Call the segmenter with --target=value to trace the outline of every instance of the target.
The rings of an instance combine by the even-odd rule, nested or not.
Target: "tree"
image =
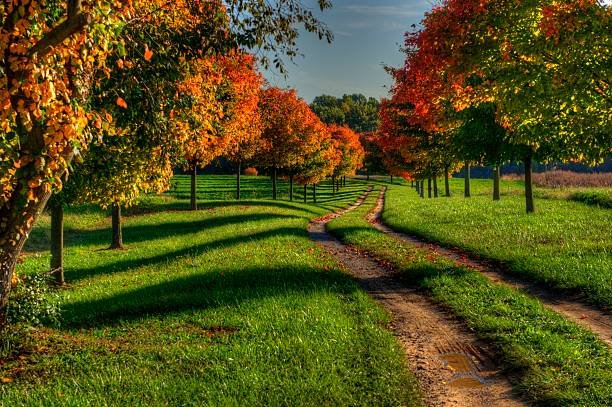
[[[197,18],[200,11],[208,6],[209,2],[138,0],[127,2],[99,0],[84,3],[79,0],[36,2],[28,0],[1,3],[2,23],[0,34],[4,75],[0,92],[0,125],[2,132],[0,139],[0,182],[2,186],[0,201],[0,324],[4,324],[15,263],[32,227],[53,191],[61,189],[62,177],[66,172],[77,148],[84,149],[89,143],[86,130],[88,122],[103,123],[107,117],[87,109],[88,89],[98,73],[106,76],[113,71],[114,65],[105,66],[106,58],[113,49],[124,50],[131,43],[117,40],[123,29],[137,23],[155,25],[157,12],[176,12],[173,22],[194,28],[191,38],[194,42],[216,34],[201,27],[209,20]],[[224,9],[230,17],[232,35],[225,38],[238,45],[263,48],[269,54],[275,55],[273,63],[282,69],[281,53],[290,57],[297,55],[296,41],[299,25],[322,38],[332,39],[331,33],[314,16],[313,12],[296,0],[281,0],[273,4],[257,1],[228,0]],[[139,10],[153,11],[143,19],[133,18]],[[150,47],[141,51],[148,60],[157,49]],[[118,106],[130,107],[121,95],[115,95]],[[330,7],[328,0],[318,0],[321,10]],[[182,61],[183,53],[173,54],[173,60]],[[139,83],[140,90],[146,90],[146,84]],[[179,11],[189,11],[186,19]],[[202,51],[199,47],[192,47],[191,51]]]
[[[380,173],[386,170],[385,169],[382,160],[378,138],[376,132],[360,133],[360,142],[364,149],[363,169],[365,170],[368,180],[370,175]]]
[[[273,199],[277,199],[277,178],[278,172],[283,171],[290,175],[291,186],[296,170],[304,164],[307,156],[317,149],[317,142],[319,134],[326,131],[323,124],[310,108],[306,102],[298,97],[295,90],[287,90],[272,87],[262,90],[260,100],[260,114],[262,125],[262,148],[259,153],[257,161],[272,171]]]
[[[329,130],[339,159],[336,166],[335,164],[332,176],[335,191],[335,180],[342,177],[355,175],[356,171],[362,167],[365,154],[363,147],[360,142],[359,135],[346,126],[330,125]]]
[[[345,95],[341,98],[327,95],[318,96],[312,102],[311,107],[316,114],[320,117],[323,122],[327,124],[346,125],[358,133],[368,132],[372,132],[376,130],[378,126],[378,115],[380,104],[378,100],[359,94]]]

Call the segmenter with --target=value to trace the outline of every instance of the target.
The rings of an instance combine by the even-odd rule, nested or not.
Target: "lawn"
[[[522,397],[538,405],[554,406],[606,406],[612,404],[612,355],[609,348],[592,334],[542,306],[538,301],[520,292],[499,284],[494,284],[478,273],[462,267],[457,267],[453,262],[407,243],[398,241],[373,228],[363,217],[374,207],[378,193],[372,193],[362,207],[330,222],[327,229],[346,242],[368,252],[398,269],[408,284],[420,285],[438,302],[465,322],[478,336],[492,344],[498,351],[502,366],[510,373],[517,391]],[[395,197],[406,197],[413,192],[410,187],[396,187],[392,189]]]
[[[42,327],[33,332],[36,342],[32,353],[1,363],[0,376],[11,382],[0,385],[2,405],[242,405],[420,405],[416,383],[405,365],[405,356],[386,327],[390,318],[339,268],[338,264],[310,241],[306,229],[309,220],[353,201],[365,188],[365,183],[353,182],[334,198],[328,185],[320,186],[320,205],[264,200],[200,202],[201,211],[186,211],[189,204],[183,195],[186,178],[179,177],[177,192],[147,199],[141,206],[129,210],[124,221],[125,251],[108,251],[111,224],[107,213],[92,207],[69,208],[66,215],[66,277],[70,286],[60,291],[63,322],[59,325]],[[40,272],[48,269],[48,217],[44,216],[36,227],[18,274]],[[220,198],[232,177],[200,177],[201,197]],[[269,180],[261,177],[248,180],[255,197],[266,196]]]
[[[510,271],[560,291],[578,294],[590,302],[608,310],[612,307],[612,210],[569,200],[580,190],[575,188],[563,190],[536,188],[536,214],[524,214],[524,199],[522,195],[522,183],[514,181],[502,181],[502,201],[494,202],[490,198],[491,180],[472,180],[472,198],[466,200],[462,195],[463,179],[453,179],[452,184],[452,198],[420,199],[413,189],[402,187],[392,187],[388,190],[383,219],[385,223],[397,230],[424,237],[450,247],[460,247],[476,254],[503,262]],[[592,189],[603,197],[607,192],[603,189]],[[583,193],[589,194],[590,189],[582,189]]]

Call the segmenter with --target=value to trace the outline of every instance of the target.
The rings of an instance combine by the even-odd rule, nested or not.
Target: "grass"
[[[383,220],[394,229],[424,237],[450,247],[460,247],[478,255],[503,262],[510,272],[520,275],[564,293],[580,294],[588,301],[604,309],[612,309],[612,280],[609,275],[612,268],[612,229],[610,225],[612,218],[610,211],[568,200],[563,196],[546,189],[537,189],[536,214],[525,215],[521,183],[513,181],[503,181],[501,202],[493,202],[490,197],[491,181],[472,180],[473,198],[465,199],[462,195],[462,179],[452,180],[452,198],[422,199],[410,188],[392,187],[388,190]]]
[[[199,176],[196,188],[198,199],[207,200],[234,200],[236,196],[236,175],[222,175],[209,177]],[[241,199],[272,199],[272,185],[271,178],[266,176],[241,176]],[[189,199],[191,190],[190,181],[190,176],[186,175],[179,175],[174,177],[173,188],[167,193],[179,199]],[[331,193],[331,181],[325,181],[317,186],[317,203],[328,202],[334,198]],[[277,195],[278,199],[289,200],[289,183],[288,179],[278,178],[277,185]],[[294,201],[303,202],[304,193],[302,185],[294,183]],[[312,187],[308,185],[307,192],[307,201],[312,203]],[[340,191],[340,194],[346,195],[346,191]]]
[[[0,386],[0,404],[8,406],[31,405],[81,406],[93,405],[420,405],[416,383],[406,368],[404,354],[386,327],[390,318],[341,271],[337,263],[311,242],[305,229],[310,219],[353,201],[366,188],[364,183],[353,182],[334,198],[328,187],[320,187],[320,206],[267,200],[231,201],[203,201],[198,212],[185,211],[189,203],[181,195],[185,180],[179,177],[178,198],[171,194],[147,199],[140,207],[129,210],[124,225],[125,251],[106,251],[110,237],[110,221],[106,213],[91,207],[79,207],[66,211],[66,277],[70,286],[61,292],[63,324],[34,330],[35,349],[18,359],[1,361],[0,376],[13,381]],[[48,218],[44,216],[36,227],[19,273],[42,272],[48,268]],[[221,191],[225,186],[224,177],[201,177],[200,184]],[[253,190],[264,195],[260,187]]]
[[[504,286],[494,284],[478,273],[456,266],[446,259],[392,238],[377,230],[363,219],[374,206],[377,194],[373,192],[362,207],[328,223],[328,230],[350,244],[356,246],[393,265],[398,269],[409,284],[417,284],[426,289],[434,299],[466,322],[478,336],[493,344],[498,351],[504,368],[513,375],[516,390],[521,396],[538,405],[555,406],[604,406],[612,404],[612,355],[608,347],[590,333],[544,307],[536,300],[522,293]],[[410,188],[394,187],[395,197],[406,197],[400,190]]]

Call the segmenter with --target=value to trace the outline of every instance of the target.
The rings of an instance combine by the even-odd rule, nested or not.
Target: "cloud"
[[[423,9],[428,7],[424,5],[428,4],[430,8],[431,6],[430,2],[420,2],[415,4],[405,5],[379,5],[375,6],[371,5],[354,5],[356,4],[341,6],[337,8],[338,11],[371,16],[402,17],[419,18],[423,16]]]

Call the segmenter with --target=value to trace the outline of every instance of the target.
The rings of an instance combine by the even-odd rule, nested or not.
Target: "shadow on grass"
[[[236,245],[244,242],[263,240],[274,237],[285,237],[289,236],[300,237],[308,236],[306,230],[301,228],[279,228],[247,235],[234,236],[230,238],[223,239],[187,247],[182,249],[165,253],[150,257],[129,259],[107,264],[100,266],[95,265],[91,267],[73,269],[67,268],[66,277],[69,282],[79,281],[93,276],[115,274],[142,267],[159,266],[184,256],[195,256],[208,251]]]
[[[341,272],[330,272],[317,268],[298,267],[294,268],[233,268],[227,269],[219,268],[209,272],[176,279],[127,291],[105,298],[69,304],[64,307],[64,323],[61,329],[87,328],[112,326],[124,321],[137,320],[153,316],[171,315],[195,309],[208,309],[235,306],[245,302],[267,298],[289,296],[293,293],[335,292],[346,295],[356,290],[356,286]]]
[[[197,233],[203,230],[250,222],[267,221],[278,219],[296,219],[300,216],[266,213],[256,213],[258,214],[222,216],[198,220],[189,220],[155,224],[145,225],[127,225],[122,228],[124,241],[126,245],[146,241],[150,241],[167,238],[171,236],[176,237]],[[92,230],[88,230],[67,228],[65,231],[65,238],[66,246],[85,246],[95,244],[103,244],[109,242],[111,234],[110,228]]]

